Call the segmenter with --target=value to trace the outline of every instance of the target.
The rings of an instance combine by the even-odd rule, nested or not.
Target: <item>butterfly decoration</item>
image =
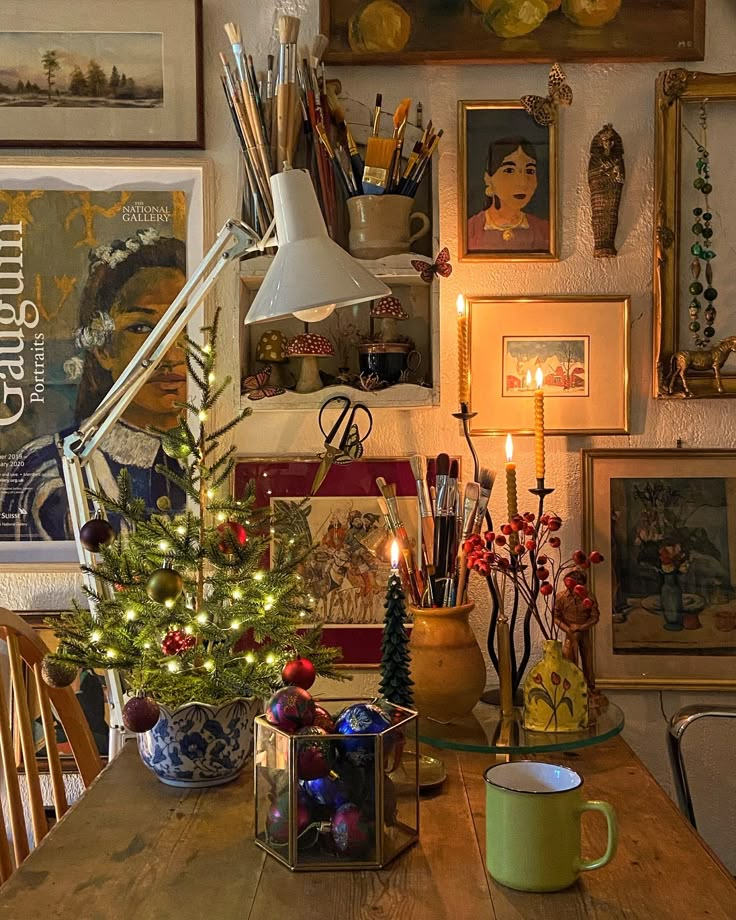
[[[446,246],[438,254],[434,263],[429,263],[422,260],[411,260],[411,265],[420,275],[422,280],[427,283],[431,283],[435,275],[445,278],[451,275],[453,268],[449,260],[450,256],[449,250]]]
[[[275,397],[286,393],[283,388],[267,384],[271,374],[271,366],[267,365],[260,371],[253,375],[246,376],[242,383],[242,392],[248,394],[248,399],[255,401],[265,398]]]
[[[566,76],[559,64],[555,63],[551,69],[548,80],[548,94],[545,98],[537,95],[526,95],[521,97],[521,102],[525,110],[540,126],[546,127],[556,122],[557,115],[557,107],[561,105],[570,106],[573,101],[573,90],[566,81]]]
[[[355,460],[360,459],[363,455],[364,449],[359,429],[357,425],[353,424],[350,428],[340,456],[336,457],[335,462],[339,464],[345,464]]]

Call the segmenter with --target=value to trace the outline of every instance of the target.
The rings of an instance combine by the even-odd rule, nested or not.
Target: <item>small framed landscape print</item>
[[[602,614],[594,636],[597,685],[610,688],[736,689],[736,450],[618,450],[583,450],[584,522],[584,545],[597,548],[606,560],[594,569],[592,585]]]
[[[314,459],[242,457],[236,464],[234,475],[234,495],[241,495],[251,480],[255,483],[257,505],[282,510],[290,504],[298,518],[298,531],[304,534],[305,550],[311,549],[301,572],[312,610],[312,621],[323,626],[324,645],[342,647],[341,666],[375,666],[379,664],[386,588],[390,572],[389,544],[378,502],[380,494],[375,479],[380,476],[395,484],[399,510],[416,554],[419,524],[416,488],[409,459],[364,459],[344,465],[333,464],[316,497],[304,506],[320,462]]]
[[[120,147],[203,148],[204,140],[202,61],[202,0],[127,0],[123,3],[107,4],[92,0],[64,3],[53,0],[3,0],[0,24],[0,146],[29,147]]]
[[[476,415],[471,422],[472,434],[532,433],[537,370],[541,370],[542,386],[545,396],[545,429],[548,434],[619,434],[628,432],[629,398],[628,362],[629,356],[629,298],[621,296],[581,296],[545,298],[468,298],[470,339],[470,408]]]
[[[459,191],[459,232],[461,261],[522,261],[555,260],[559,258],[557,231],[557,181],[558,161],[556,125],[540,126],[524,109],[520,102],[460,101],[458,113],[459,136],[458,151],[460,176]]]

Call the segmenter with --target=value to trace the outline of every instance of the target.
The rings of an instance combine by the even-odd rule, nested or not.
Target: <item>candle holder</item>
[[[460,403],[460,412],[453,413],[453,417],[462,422],[464,437],[473,458],[474,466],[474,480],[478,481],[480,470],[480,465],[478,456],[472,440],[469,428],[469,423],[472,418],[476,417],[477,413],[469,411],[469,407],[467,403]]]

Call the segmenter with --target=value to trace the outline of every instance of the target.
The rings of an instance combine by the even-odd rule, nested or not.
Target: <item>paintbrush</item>
[[[377,477],[376,483],[387,505],[390,523],[394,535],[399,542],[401,552],[406,564],[410,591],[414,605],[420,605],[423,592],[423,580],[420,572],[416,569],[409,537],[400,515],[396,494],[396,485],[387,483],[383,477]]]
[[[408,119],[408,115],[411,102],[411,98],[404,98],[399,104],[396,109],[393,116],[393,137],[396,142],[396,146],[393,156],[393,161],[390,173],[390,187],[393,191],[398,185],[401,172],[401,160],[403,149],[404,135]]]
[[[379,137],[382,99],[382,94],[378,93],[376,97],[374,109],[374,113],[372,127],[372,137]]]
[[[456,599],[457,604],[463,604],[466,590],[467,578],[467,554],[465,550],[465,543],[473,531],[480,501],[480,485],[475,482],[470,482],[465,487],[463,506],[461,538],[458,553],[458,569]]]
[[[474,523],[473,532],[477,534],[481,533],[486,513],[496,477],[496,472],[486,468],[481,468],[478,479],[480,490],[476,519]]]
[[[356,184],[357,194],[363,194],[362,181],[364,166],[364,162],[359,152],[357,144],[353,135],[345,119],[345,112],[334,93],[328,90],[327,97],[328,104],[334,120],[338,126],[344,130],[345,134],[347,147],[349,152],[353,176]]]
[[[279,61],[279,83],[277,89],[277,144],[278,172],[282,171],[284,163],[291,165],[291,146],[294,133],[293,124],[296,105],[296,43],[298,39],[300,20],[296,17],[283,15],[278,17],[278,26],[280,50]]]
[[[347,196],[350,197],[354,194],[354,190],[351,186],[350,181],[352,177],[348,175],[336,155],[325,132],[323,125],[319,123],[315,125],[315,129],[331,163],[343,186]]]
[[[415,455],[410,458],[410,462],[416,485],[421,521],[423,551],[428,573],[433,566],[434,540],[434,521],[430,496],[426,478],[426,457],[419,455]]]
[[[448,523],[447,519],[449,511],[449,476],[450,460],[447,454],[442,453],[436,457],[436,478],[435,520],[434,535],[433,560],[435,571],[436,581],[444,579],[447,574],[444,567],[447,559],[446,550],[447,539],[446,535]]]
[[[367,143],[365,165],[362,180],[363,194],[374,194],[379,195],[385,192],[390,182],[393,159],[396,148],[396,141],[392,138],[370,137]]]
[[[426,152],[416,165],[414,175],[408,182],[403,194],[413,197],[415,195],[419,185],[424,177],[432,157],[438,146],[439,142],[443,136],[444,130],[441,128],[435,136]]]

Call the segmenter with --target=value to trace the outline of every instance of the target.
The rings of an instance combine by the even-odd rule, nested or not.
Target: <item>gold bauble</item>
[[[77,667],[69,663],[61,661],[47,654],[43,659],[41,665],[41,671],[44,682],[49,686],[55,688],[62,688],[70,686],[77,676],[78,672]]]
[[[175,602],[180,596],[183,590],[183,579],[177,571],[171,568],[161,568],[154,571],[149,577],[146,583],[146,592],[150,599],[158,603]]]

